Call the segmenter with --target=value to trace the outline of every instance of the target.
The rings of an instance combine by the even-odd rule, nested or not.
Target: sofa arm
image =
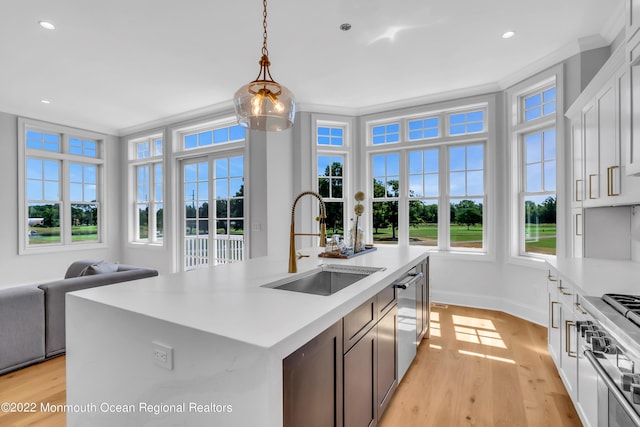
[[[130,266],[122,265],[123,271],[64,279],[46,283],[38,286],[45,294],[45,330],[46,358],[65,352],[65,294],[69,292],[144,278],[159,275],[156,270]]]
[[[0,374],[31,364],[44,359],[45,354],[44,303],[44,293],[34,285],[0,289]]]

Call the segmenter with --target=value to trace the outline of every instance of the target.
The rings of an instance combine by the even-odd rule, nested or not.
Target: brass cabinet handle
[[[551,328],[554,329],[559,329],[559,326],[556,326],[555,323],[555,318],[554,313],[555,313],[554,309],[555,305],[559,304],[558,302],[552,301],[551,302]]]
[[[579,183],[584,183],[584,180],[582,179],[578,179],[576,180],[575,181],[575,201],[578,202],[582,201],[581,193],[579,190]]]
[[[550,270],[548,272],[547,279],[548,281],[555,282],[558,280],[552,276]]]
[[[608,196],[619,196],[620,194],[614,192],[614,182],[613,177],[614,179],[613,172],[614,170],[619,168],[619,166],[611,166],[607,168],[607,186]]]
[[[562,295],[572,295],[572,293],[565,292],[565,290],[566,288],[562,286],[562,280],[560,280],[558,285],[557,288]]]
[[[576,302],[577,303],[574,303],[575,308],[582,314],[588,314],[586,310],[585,310],[581,307],[580,303]]]
[[[589,199],[595,199],[598,197],[594,197],[592,193],[592,189],[593,187],[592,182],[592,178],[598,175],[596,174],[589,174]]]
[[[575,322],[568,320],[566,321],[565,322],[565,350],[568,356],[573,358],[577,358],[577,354],[571,350],[570,328],[573,326],[575,327]]]
[[[575,235],[578,236],[582,236],[582,227],[579,226],[579,220],[582,216],[582,214],[580,213],[575,215]]]

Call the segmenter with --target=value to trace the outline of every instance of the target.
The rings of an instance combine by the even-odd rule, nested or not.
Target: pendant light
[[[281,131],[293,126],[295,111],[295,101],[293,93],[284,86],[274,81],[270,73],[270,62],[268,57],[267,40],[267,0],[263,0],[263,35],[262,56],[259,62],[260,66],[258,77],[253,81],[241,87],[234,95],[234,105],[237,118],[239,124],[252,130],[269,131]]]

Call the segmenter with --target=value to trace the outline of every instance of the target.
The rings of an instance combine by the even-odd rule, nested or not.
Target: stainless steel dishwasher
[[[418,272],[415,267],[410,270],[401,278],[396,281],[394,285],[398,290],[398,359],[398,382],[402,379],[416,355],[418,343],[417,312],[417,294],[415,284],[418,279],[423,276],[423,272]]]

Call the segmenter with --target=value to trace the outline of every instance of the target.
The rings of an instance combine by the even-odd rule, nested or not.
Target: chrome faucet
[[[326,226],[325,222],[326,218],[326,211],[325,204],[321,196],[317,193],[310,191],[306,191],[299,194],[294,200],[291,213],[290,238],[289,263],[288,273],[297,273],[297,259],[304,257],[304,255],[296,254],[295,240],[295,236],[320,236],[320,247],[326,247]],[[320,223],[320,233],[295,233],[295,210],[297,202],[305,195],[309,195],[317,198],[320,204],[320,215],[317,219]]]

